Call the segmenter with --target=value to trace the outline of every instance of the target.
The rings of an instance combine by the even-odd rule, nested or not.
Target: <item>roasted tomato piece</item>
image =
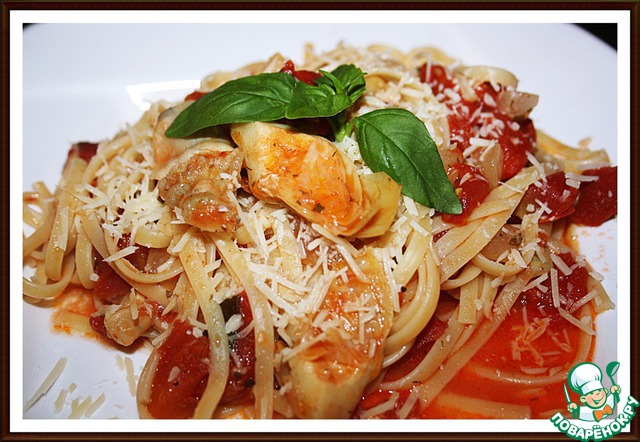
[[[599,177],[596,181],[581,182],[579,196],[575,210],[569,219],[574,223],[587,226],[598,226],[617,215],[617,166],[586,170],[583,171],[582,175],[595,176]]]
[[[230,349],[234,356],[230,358],[230,363],[229,378],[221,402],[224,404],[239,403],[251,398],[251,394],[252,388],[255,383],[255,340],[253,330],[248,333],[243,333],[242,329],[250,324],[252,320],[252,313],[247,295],[244,292],[239,295],[225,301],[222,306],[226,321],[232,316],[237,314],[241,316],[242,324],[240,330],[229,335],[229,341]]]
[[[148,407],[149,412],[156,418],[179,419],[191,418],[206,387],[209,375],[209,359],[210,351],[209,340],[206,335],[197,334],[193,332],[194,328],[190,323],[182,321],[174,321],[171,332],[158,349],[159,358],[153,379]]]
[[[315,85],[315,80],[323,74],[307,70],[296,70],[294,65],[291,60],[287,60],[281,70],[281,72],[287,73],[293,76],[296,80],[301,81],[310,85]]]
[[[558,220],[571,214],[574,212],[574,203],[578,195],[578,188],[567,185],[567,178],[564,172],[557,172],[546,176],[546,180],[542,180],[529,186],[516,212],[522,214],[531,211],[529,207],[531,204],[535,210],[543,206],[543,210],[539,222],[542,223]]]
[[[462,163],[452,165],[448,172],[449,178],[461,202],[463,210],[460,215],[443,214],[442,219],[446,222],[458,225],[462,225],[466,223],[468,217],[484,200],[490,192],[490,187],[488,182],[479,170],[472,166]]]

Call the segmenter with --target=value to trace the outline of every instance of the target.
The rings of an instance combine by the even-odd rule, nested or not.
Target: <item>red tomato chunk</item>
[[[230,348],[235,357],[230,357],[230,368],[228,381],[221,402],[222,404],[240,403],[250,399],[252,388],[255,383],[255,340],[253,330],[245,335],[239,332],[231,334],[229,337]],[[245,292],[225,302],[223,310],[226,316],[233,314],[241,314],[243,327],[248,326],[252,320],[252,316],[249,301]]]
[[[546,180],[542,180],[535,184],[530,185],[523,197],[521,204],[526,206],[532,204],[537,210],[541,205],[545,207],[540,218],[539,222],[542,223],[558,220],[571,214],[575,211],[573,204],[578,196],[578,188],[567,185],[567,179],[564,172],[556,172],[556,173],[546,176]]]
[[[314,80],[321,76],[321,73],[305,70],[296,70],[294,65],[291,60],[287,60],[284,65],[280,72],[288,73],[293,76],[296,80],[301,81],[310,85],[314,86],[315,82]]]
[[[158,349],[159,359],[153,379],[148,409],[155,418],[175,418],[184,419],[192,417],[199,400],[205,389],[209,375],[209,341],[206,335],[196,336],[193,332],[193,326],[187,322],[175,321],[171,332]]]
[[[598,226],[617,215],[617,166],[586,170],[582,172],[583,175],[599,177],[594,181],[582,182],[580,186],[580,192],[575,211],[570,217],[570,221],[580,225],[591,226]]]
[[[536,141],[536,137],[534,125],[530,119],[520,119],[516,121],[496,108],[497,96],[502,89],[495,90],[490,83],[480,84],[474,89],[478,99],[472,101],[462,98],[459,86],[455,77],[451,76],[443,66],[431,64],[420,67],[419,75],[421,80],[429,85],[437,99],[442,102],[452,111],[448,118],[451,141],[456,143],[458,149],[462,152],[469,147],[471,138],[478,137],[485,139],[497,141],[501,148],[503,156],[503,168],[501,172],[501,179],[506,180],[517,174],[528,162],[527,153],[532,151]],[[460,97],[452,100],[451,95]]]
[[[483,202],[490,192],[490,187],[488,182],[479,170],[472,166],[461,163],[457,163],[452,166],[448,172],[449,177],[460,200],[463,208],[462,213],[458,215],[443,214],[442,219],[446,222],[458,225],[462,225],[466,223],[468,217],[474,209],[478,207]]]

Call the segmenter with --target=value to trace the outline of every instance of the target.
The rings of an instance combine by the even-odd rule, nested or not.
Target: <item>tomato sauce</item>
[[[553,369],[567,366],[575,359],[575,352],[581,331],[557,314],[552,315],[545,332],[533,342],[535,350],[544,360],[541,366],[530,351],[517,351],[520,360],[514,360],[513,346],[521,341],[521,333],[524,322],[523,309],[527,307],[526,313],[529,323],[538,324],[545,316],[533,305],[527,304],[526,295],[519,300],[496,332],[472,359],[470,363],[458,373],[446,387],[446,391],[467,395],[497,402],[503,402],[531,407],[531,418],[541,418],[543,413],[550,410],[563,409],[566,405],[562,386],[564,379],[557,382],[539,386],[528,386],[486,379],[474,371],[473,366],[484,367],[497,374],[521,373],[521,366],[535,370],[539,368]],[[459,418],[464,416],[450,416],[445,413],[452,413],[441,407],[436,406],[425,409],[424,417]],[[574,351],[565,351],[559,348],[554,339],[564,343],[569,342]],[[465,416],[471,419],[475,416]]]
[[[538,369],[548,374],[554,370],[564,370],[574,361],[582,331],[565,320],[554,306],[550,278],[536,286],[522,293],[501,325],[488,341],[447,385],[442,391],[485,400],[530,407],[532,418],[543,418],[545,413],[551,410],[564,409],[566,405],[562,380],[547,385],[529,386],[504,382],[484,376],[477,369],[499,374],[522,373],[523,368],[533,375]],[[382,382],[394,381],[406,375],[419,364],[446,329],[446,324],[434,317],[417,337],[413,348],[401,359],[389,367]],[[577,265],[570,252],[558,255],[572,271],[568,276],[558,269],[558,290],[567,301],[563,307],[570,312],[572,305],[587,294],[588,271]],[[436,400],[422,410],[415,406],[410,410],[409,417],[428,418],[487,418],[487,416],[465,411],[464,404],[453,407]],[[361,412],[388,401],[394,392],[375,388],[364,395],[358,409]],[[409,396],[409,390],[402,390],[394,407],[384,413],[380,418],[395,418]],[[543,332],[534,339],[526,338],[537,329]]]
[[[91,316],[96,310],[93,300],[88,291],[80,286],[68,286],[64,293],[54,300],[55,306],[55,311],[52,316],[52,324],[54,330],[70,334],[75,333],[80,333],[87,337],[94,337],[94,334],[81,324],[72,323],[68,323],[65,317],[68,313],[82,317],[91,318]]]
[[[521,367],[526,367],[534,370],[540,368],[554,369],[565,368],[574,360],[578,344],[582,331],[564,319],[553,305],[551,281],[548,279],[539,285],[546,287],[546,291],[534,287],[521,294],[507,317],[495,333],[471,360],[471,364],[463,369],[448,385],[447,390],[481,397],[490,400],[530,406],[533,418],[540,417],[541,413],[554,409],[563,409],[566,404],[562,384],[564,380],[554,383],[537,387],[529,387],[482,379],[472,368],[474,364],[483,366],[495,372],[521,372]],[[567,300],[566,310],[571,310],[571,305],[587,294],[588,271],[583,267],[575,267],[569,276],[558,271],[558,290]],[[533,341],[534,352],[526,350],[522,334],[525,321],[533,326],[541,327],[546,331]],[[570,268],[575,262],[569,252],[559,255]],[[431,410],[427,409],[427,414],[437,413],[437,409]],[[558,342],[568,345],[560,348]],[[521,349],[514,352],[514,345]]]
[[[460,89],[456,79],[442,66],[435,64],[424,64],[419,71],[420,80],[429,85],[437,99],[445,104],[452,111],[448,118],[451,142],[457,144],[457,149],[461,152],[471,146],[470,139],[476,137],[497,141],[501,148],[503,156],[503,164],[501,174],[501,180],[506,180],[517,174],[527,163],[527,153],[532,151],[536,140],[535,129],[531,120],[527,118],[516,120],[497,109],[496,104],[501,87],[496,90],[490,83],[482,83],[475,88],[477,100],[468,100],[462,97],[458,99],[452,99],[444,92],[451,91],[460,96]]]
[[[394,391],[378,389],[374,389],[363,396],[363,398],[358,407],[358,411],[368,410],[372,408],[388,401],[392,398]],[[398,413],[403,407],[408,399],[410,394],[408,389],[398,390],[398,396],[393,407],[385,412],[375,416],[381,419],[397,419]],[[422,418],[419,404],[416,401],[405,418],[414,419]]]

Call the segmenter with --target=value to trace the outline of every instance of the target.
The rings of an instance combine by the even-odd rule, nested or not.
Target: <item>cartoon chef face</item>
[[[581,394],[580,401],[582,404],[594,409],[598,409],[604,406],[607,400],[607,392],[602,383],[602,373],[599,367],[595,364],[586,362],[579,364],[573,368],[569,375],[570,386],[576,393]]]
[[[583,404],[591,408],[595,409],[599,409],[603,407],[607,401],[607,389],[602,388],[590,392],[581,396],[579,401]]]

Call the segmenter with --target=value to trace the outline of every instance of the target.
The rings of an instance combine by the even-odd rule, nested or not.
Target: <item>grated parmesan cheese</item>
[[[105,262],[112,262],[130,255],[134,253],[139,248],[136,246],[128,246],[109,256],[105,258],[104,259]]]
[[[599,293],[597,289],[593,289],[584,296],[579,300],[572,304],[569,313],[572,313],[581,307],[585,305],[597,296],[598,296]]]
[[[590,182],[597,181],[600,177],[596,175],[588,175],[576,174],[571,172],[567,172],[566,175],[567,178],[573,180],[580,182]]]
[[[203,329],[198,327],[194,327],[191,331],[191,333],[195,338],[199,338],[203,336],[204,336],[203,331]]]
[[[57,398],[54,403],[54,414],[59,414],[62,412],[69,390],[65,388],[61,389]]]
[[[574,179],[568,178],[565,179],[565,184],[569,187],[576,188],[577,190],[580,186],[580,181]]]
[[[518,266],[522,268],[527,268],[528,266],[521,254],[518,250],[514,248],[515,249],[511,249],[511,253],[510,255]]]
[[[559,270],[565,275],[571,275],[572,271],[572,269],[563,261],[561,257],[557,255],[552,253],[550,256],[551,260],[558,269]]]
[[[184,248],[185,245],[191,240],[192,234],[192,230],[188,229],[182,236],[178,242],[172,247],[168,248],[167,251],[168,252],[172,254],[177,254],[181,252]]]
[[[91,417],[97,410],[105,401],[105,396],[103,392],[87,409],[84,414],[85,417]]]
[[[553,304],[555,308],[560,308],[560,297],[558,279],[558,274],[556,269],[552,268],[549,272],[550,276]]]
[[[66,366],[67,358],[61,357],[57,362],[39,387],[30,399],[26,401],[23,407],[23,413],[25,413],[43,396],[47,394],[47,393],[60,376]]]
[[[529,367],[521,366],[520,368],[523,373],[530,375],[541,375],[547,372],[547,368],[545,367]]]
[[[585,316],[579,320],[574,317],[568,312],[564,309],[558,306],[558,311],[562,317],[572,324],[580,329],[584,332],[590,335],[595,335],[595,330],[586,324],[591,321],[589,316]]]
[[[167,379],[167,382],[171,383],[172,382],[179,376],[180,372],[180,368],[177,366],[173,366],[171,369]]]
[[[535,288],[539,290],[544,289],[545,293],[547,289],[546,286],[542,286],[541,283],[547,280],[549,276],[548,272],[538,277],[531,281],[524,287],[522,291],[525,292],[535,287]]]
[[[135,397],[136,393],[136,378],[134,374],[133,362],[129,357],[125,357],[124,360],[126,372],[126,378],[128,383],[129,389],[131,396]]]
[[[419,213],[415,203],[414,200],[406,196],[403,196],[403,202],[405,206],[406,210],[409,215],[415,216],[419,216]]]
[[[138,318],[139,314],[138,305],[136,299],[136,293],[134,288],[132,287],[130,291],[129,302],[129,306],[131,314],[131,316],[134,321]]]
[[[226,334],[229,334],[234,333],[238,331],[242,325],[242,315],[238,314],[233,314],[226,323],[225,326],[225,330]]]
[[[152,340],[151,341],[151,345],[155,347],[156,347],[168,337],[170,333],[170,329],[167,328],[160,334]]]
[[[544,213],[551,214],[552,212],[552,211],[548,206],[547,204],[543,202],[538,199],[535,199],[535,201]]]
[[[543,182],[547,182],[546,173],[544,167],[535,157],[534,155],[527,151],[526,153],[528,161],[535,167],[538,172],[539,172],[540,178]]]
[[[93,397],[89,396],[80,402],[80,398],[76,398],[71,404],[71,412],[68,418],[71,419],[77,419],[83,416],[89,409],[92,403],[92,398]]]

